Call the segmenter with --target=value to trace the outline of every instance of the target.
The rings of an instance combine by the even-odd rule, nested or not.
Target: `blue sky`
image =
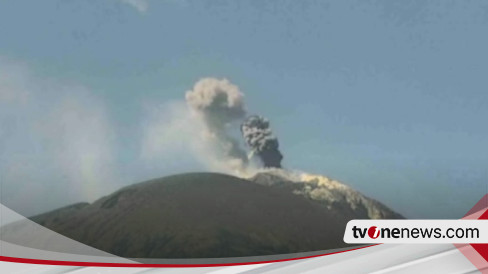
[[[7,84],[19,74],[24,75],[12,85],[37,93],[33,97],[49,106],[61,98],[71,98],[82,114],[96,115],[92,123],[81,122],[89,132],[96,128],[111,127],[107,136],[92,139],[109,143],[113,169],[118,171],[111,189],[141,180],[178,172],[199,170],[199,165],[185,156],[176,155],[179,160],[148,166],[135,160],[140,152],[141,129],[147,104],[182,100],[185,92],[200,78],[209,76],[228,79],[237,85],[245,95],[248,109],[269,118],[280,141],[286,167],[326,175],[344,182],[381,201],[409,217],[426,218],[459,218],[488,191],[487,151],[488,83],[488,3],[483,1],[177,1],[110,0],[104,1],[37,1],[10,0],[0,2],[0,69]],[[3,112],[2,127],[13,132],[0,143],[4,148],[0,169],[11,170],[12,158],[32,163],[40,179],[38,191],[52,190],[63,184],[63,176],[53,177],[48,168],[41,171],[37,163],[50,158],[44,154],[45,143],[37,141],[38,136],[32,135],[28,141],[11,119],[30,121],[44,112],[37,101],[21,111]],[[10,198],[19,196],[35,182],[24,175],[7,176],[2,181]],[[61,190],[55,202],[41,206],[45,208],[60,206],[80,198],[74,194],[64,195]],[[28,153],[30,146],[40,150],[36,157]],[[52,173],[63,167],[54,165]]]

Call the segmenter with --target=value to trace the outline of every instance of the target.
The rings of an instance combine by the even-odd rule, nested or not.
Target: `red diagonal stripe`
[[[488,261],[488,244],[471,244],[472,247],[487,261]],[[487,210],[477,219],[484,220],[488,220],[488,210]]]
[[[466,214],[464,217],[465,217],[472,214],[477,212],[483,209],[488,207],[488,194],[485,194]]]

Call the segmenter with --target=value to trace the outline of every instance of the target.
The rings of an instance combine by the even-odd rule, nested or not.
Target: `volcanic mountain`
[[[268,255],[332,249],[347,246],[342,240],[346,223],[353,218],[376,218],[395,219],[403,217],[375,200],[366,197],[341,183],[319,176],[306,175],[294,180],[278,172],[257,173],[254,177],[246,179],[215,173],[189,173],[160,178],[132,185],[91,203],[79,203],[30,218],[34,222],[70,238],[96,248],[119,256],[131,258],[212,258]],[[30,235],[18,236],[15,223],[2,228],[2,240],[22,239],[23,245],[28,245]]]

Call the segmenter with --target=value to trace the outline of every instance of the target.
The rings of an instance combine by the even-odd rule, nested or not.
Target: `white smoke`
[[[234,174],[235,172],[231,167],[237,164],[225,163],[223,154],[219,153],[218,144],[208,131],[200,116],[192,111],[183,101],[175,101],[160,105],[146,104],[143,126],[142,146],[141,155],[142,159],[146,164],[146,169],[150,164],[150,169],[154,170],[153,176],[159,176],[162,169],[185,172],[189,166],[195,166],[207,170]]]
[[[26,214],[33,214],[35,209],[44,210],[74,202],[92,200],[114,189],[112,182],[117,181],[114,177],[113,141],[114,133],[103,102],[84,87],[34,77],[24,65],[0,58],[0,179],[2,186],[2,203]],[[54,197],[46,200],[45,197]]]
[[[164,155],[175,155],[175,158],[191,155],[204,167],[209,170],[239,175],[247,174],[252,168],[252,164],[248,163],[246,152],[241,147],[239,140],[232,135],[232,129],[238,128],[238,125],[246,115],[246,110],[244,102],[244,96],[237,86],[226,79],[204,78],[196,82],[191,90],[187,91],[185,96],[186,102],[179,101],[161,106],[154,106],[148,107],[148,115],[149,119],[145,122],[142,149],[142,156],[147,159],[156,159]]]
[[[211,122],[218,123],[214,126],[221,126],[236,119],[242,119],[246,113],[244,102],[244,96],[236,85],[232,84],[226,79],[221,80],[214,78],[203,78],[196,82],[192,90],[186,92],[185,98],[189,106],[194,109],[203,113]]]

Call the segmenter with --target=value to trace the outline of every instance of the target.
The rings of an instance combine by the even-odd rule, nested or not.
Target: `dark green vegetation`
[[[349,209],[345,210],[343,205],[337,208],[303,195],[298,195],[282,184],[266,184],[215,173],[193,173],[172,176],[153,180],[126,187],[91,204],[80,203],[30,218],[35,222],[68,237],[107,252],[124,257],[141,258],[206,258],[248,256],[289,253],[337,248],[346,246],[342,240],[345,226],[348,220],[359,217]]]

